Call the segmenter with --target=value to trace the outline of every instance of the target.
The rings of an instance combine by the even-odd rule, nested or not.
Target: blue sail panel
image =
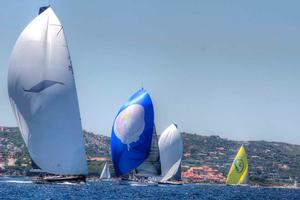
[[[43,6],[45,7],[40,7],[39,10],[39,14],[38,12],[39,15],[49,8],[51,6]]]
[[[141,164],[143,163],[148,156],[151,148],[152,137],[154,124],[154,113],[152,101],[149,95],[146,90],[142,89],[129,98],[129,100],[122,105],[114,121],[112,129],[111,138],[111,146],[112,158],[114,166],[117,176],[123,175],[128,173],[137,168]]]

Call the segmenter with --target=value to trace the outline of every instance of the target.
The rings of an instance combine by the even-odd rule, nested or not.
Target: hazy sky
[[[247,140],[265,140],[289,142],[300,144],[300,1],[254,0],[250,1],[210,0],[204,1],[194,0],[153,0],[149,1],[139,0],[102,1],[96,0],[82,1],[50,0],[52,7],[62,22],[67,37],[74,69],[83,125],[85,129],[110,136],[112,123],[119,108],[125,100],[143,85],[149,92],[155,104],[155,120],[158,134],[171,123],[176,122],[182,131],[193,132],[207,135],[216,134],[230,139]],[[7,92],[7,73],[10,54],[17,38],[26,25],[37,15],[38,8],[48,3],[48,0],[41,1],[33,0],[11,0],[1,4],[0,13],[0,125],[9,126],[17,126],[10,107]]]

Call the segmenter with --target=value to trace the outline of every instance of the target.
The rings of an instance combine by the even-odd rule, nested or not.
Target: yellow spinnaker
[[[232,164],[229,172],[227,177],[226,184],[246,184],[247,180],[248,172],[248,166],[247,155],[244,146],[242,145],[237,154]]]

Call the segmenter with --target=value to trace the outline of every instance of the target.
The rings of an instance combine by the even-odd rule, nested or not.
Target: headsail
[[[226,184],[247,184],[248,169],[248,165],[247,156],[244,146],[242,145],[239,150],[233,162],[228,175],[227,177]]]
[[[181,178],[181,162],[183,151],[183,144],[181,135],[175,124],[172,124],[162,133],[159,139],[158,145],[159,145],[160,154],[161,168],[162,173],[161,174],[162,178],[161,181],[163,182],[168,180],[172,178],[178,180],[182,179]]]
[[[151,148],[151,144],[153,135],[154,119],[154,114],[152,101],[149,95],[145,89],[141,89],[131,97],[127,102],[123,104],[116,117],[112,128],[111,139],[111,147],[113,164],[117,175],[118,176],[126,174],[134,170],[146,160],[149,154]]]
[[[50,6],[39,15],[23,30],[16,43],[11,56],[9,72],[8,73],[8,91],[10,102],[24,140],[28,148],[29,153],[33,161],[44,171],[55,174],[64,175],[82,175],[87,174],[87,167],[83,136],[77,96],[71,61],[68,48],[64,33],[63,27]]]
[[[100,179],[110,179],[111,177],[108,163],[106,162],[104,166],[101,174]]]

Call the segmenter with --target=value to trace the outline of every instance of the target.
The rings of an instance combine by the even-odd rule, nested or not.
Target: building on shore
[[[226,179],[226,178],[222,173],[217,170],[211,168],[211,167],[205,165],[203,166],[195,167],[191,167],[186,171],[182,173],[182,178],[189,182],[200,183],[225,183]]]
[[[88,157],[87,160],[90,161],[102,161],[102,162],[106,161],[110,161],[110,159],[106,157]]]

